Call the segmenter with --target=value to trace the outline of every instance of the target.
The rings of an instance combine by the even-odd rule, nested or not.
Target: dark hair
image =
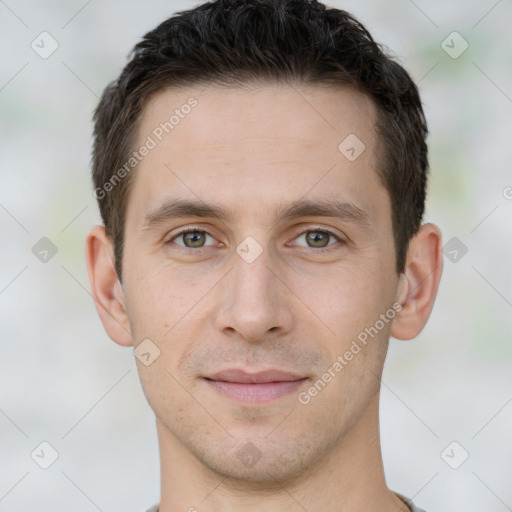
[[[409,241],[419,229],[424,212],[428,167],[426,138],[428,131],[417,87],[403,67],[393,60],[381,45],[377,44],[363,25],[347,12],[327,7],[316,0],[216,0],[176,14],[145,35],[131,52],[129,61],[118,78],[107,86],[94,113],[94,138],[92,168],[95,193],[107,234],[113,242],[116,270],[121,281],[125,217],[129,192],[134,173],[120,171],[130,157],[137,135],[138,124],[149,97],[167,87],[212,84],[222,86],[244,85],[252,81],[281,82],[306,85],[348,85],[370,96],[376,104],[378,115],[376,128],[379,135],[379,175],[390,196],[397,273],[404,270]]]

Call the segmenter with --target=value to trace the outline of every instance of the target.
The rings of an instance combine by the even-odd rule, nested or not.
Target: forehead
[[[337,151],[340,139],[354,133],[365,139],[365,143],[372,145],[375,135],[376,109],[372,99],[348,86],[294,86],[282,84],[258,83],[248,83],[243,87],[211,86],[165,89],[154,94],[146,104],[138,134],[140,138],[152,132],[164,145],[173,141],[183,142],[187,140],[205,144],[209,148],[218,147],[221,151],[223,143],[240,139],[247,139],[248,135],[266,137],[279,135],[278,130],[286,137],[307,140]]]
[[[295,201],[307,194],[310,200],[320,196],[345,199],[374,214],[379,201],[384,201],[385,192],[377,173],[376,109],[371,99],[351,88],[299,87],[287,85],[262,84],[245,87],[197,87],[168,89],[157,93],[148,101],[138,131],[136,149],[146,144],[153,147],[137,165],[131,196],[136,198],[139,216],[162,203],[167,195],[221,202],[263,218],[266,207],[286,200]]]

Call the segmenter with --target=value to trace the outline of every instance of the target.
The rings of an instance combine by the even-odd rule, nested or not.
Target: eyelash
[[[298,234],[295,238],[297,238],[305,234],[310,232],[317,233],[326,234],[334,238],[339,242],[344,242],[341,238],[334,233],[328,230],[317,228],[310,227]],[[207,232],[207,231],[192,227],[190,228],[186,228],[173,235],[173,237],[166,242],[166,246],[170,244],[181,235],[192,232],[204,233],[214,238],[214,237]],[[323,248],[318,248],[303,246],[299,246],[306,248],[314,250],[316,252],[326,252],[332,250],[332,244]],[[179,247],[186,250],[190,250],[199,251],[202,249],[207,249],[208,247],[191,248],[183,246],[178,244]]]

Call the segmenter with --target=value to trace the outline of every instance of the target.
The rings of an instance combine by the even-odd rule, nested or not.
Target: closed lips
[[[259,384],[275,382],[296,381],[305,379],[306,377],[290,372],[274,369],[257,372],[248,372],[238,369],[226,369],[204,378],[211,380],[235,383],[252,384]]]

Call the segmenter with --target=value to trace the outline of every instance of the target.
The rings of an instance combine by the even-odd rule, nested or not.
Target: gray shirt
[[[399,493],[395,492],[395,494],[411,508],[411,512],[426,512],[425,510],[421,509],[414,505],[414,503],[410,499]],[[147,512],[159,512],[158,508],[158,504],[154,505],[154,506],[147,510]]]

